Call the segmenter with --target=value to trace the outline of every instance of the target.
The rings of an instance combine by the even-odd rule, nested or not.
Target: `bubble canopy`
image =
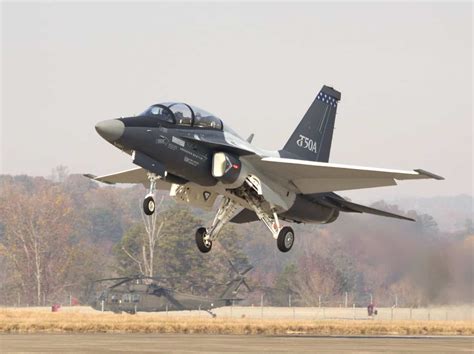
[[[139,116],[155,117],[166,122],[183,126],[206,129],[222,130],[223,126],[222,122],[219,118],[208,112],[200,108],[183,103],[173,102],[168,102],[164,103],[156,104],[150,107]]]

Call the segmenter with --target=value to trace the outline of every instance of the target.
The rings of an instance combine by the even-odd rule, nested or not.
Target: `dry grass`
[[[358,320],[292,320],[235,318],[223,318],[168,316],[161,314],[134,315],[93,312],[67,311],[55,313],[26,309],[0,309],[0,332],[7,333],[38,333],[42,332],[85,333],[185,333],[226,334],[260,334],[271,335],[294,334],[329,335],[474,335],[474,325],[472,321],[380,321]]]

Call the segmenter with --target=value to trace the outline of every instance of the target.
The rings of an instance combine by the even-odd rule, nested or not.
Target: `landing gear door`
[[[182,203],[190,205],[194,207],[202,208],[207,210],[211,210],[213,206],[218,194],[214,192],[205,189],[195,184],[191,183],[187,183],[183,185],[176,184],[172,184],[170,191],[170,196],[174,198],[178,203]]]

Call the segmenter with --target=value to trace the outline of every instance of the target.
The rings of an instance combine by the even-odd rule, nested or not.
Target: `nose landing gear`
[[[155,212],[156,206],[154,199],[155,187],[155,180],[161,178],[152,173],[148,173],[148,178],[150,182],[149,192],[148,193],[145,197],[143,203],[143,210],[145,214],[149,216],[153,214]]]

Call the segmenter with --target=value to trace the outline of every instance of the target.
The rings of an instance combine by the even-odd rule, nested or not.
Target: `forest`
[[[200,254],[195,245],[194,234],[197,227],[211,223],[214,214],[176,203],[166,194],[158,194],[158,211],[153,217],[143,216],[141,206],[146,190],[142,185],[120,187],[100,185],[78,174],[68,174],[67,168],[60,166],[47,177],[0,175],[0,301],[1,306],[43,306],[58,302],[66,304],[72,298],[86,305],[91,282],[100,278],[138,274],[170,277],[165,285],[180,291],[209,296],[215,296],[232,276],[228,263],[230,259],[240,270],[250,265],[254,266],[247,279],[252,292],[241,291],[246,305],[259,304],[263,297],[266,305],[287,306],[289,297],[296,306],[338,306],[344,301],[364,307],[372,299],[379,306],[417,306],[470,303],[472,299],[474,229],[472,219],[467,219],[463,228],[452,232],[441,231],[434,217],[412,210],[405,211],[382,201],[375,203],[375,207],[416,218],[416,223],[359,214],[344,214],[334,223],[323,225],[294,225],[296,233],[295,245],[287,255],[277,251],[275,242],[264,226],[257,222],[243,225],[227,224],[210,254]]]

